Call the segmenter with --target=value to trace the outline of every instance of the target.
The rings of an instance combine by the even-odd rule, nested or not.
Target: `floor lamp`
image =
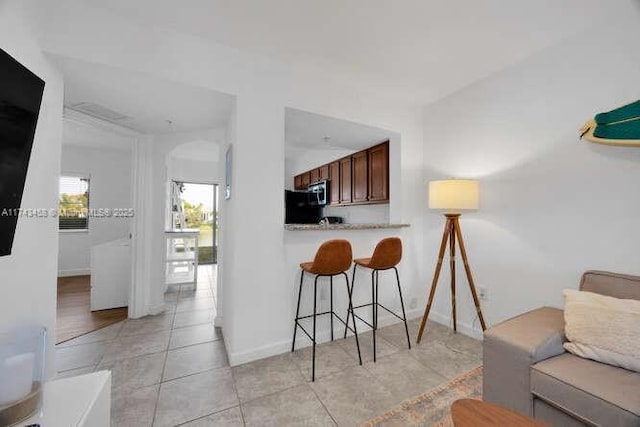
[[[429,186],[429,208],[446,210],[445,216],[446,220],[435,271],[426,308],[421,323],[416,343],[420,343],[433,301],[441,269],[446,248],[448,241],[449,245],[451,280],[451,302],[454,333],[457,330],[456,303],[455,263],[456,251],[456,238],[460,250],[468,282],[483,332],[486,327],[468,260],[460,226],[459,219],[461,210],[477,210],[479,205],[479,185],[477,180],[447,179],[449,180],[430,181]]]

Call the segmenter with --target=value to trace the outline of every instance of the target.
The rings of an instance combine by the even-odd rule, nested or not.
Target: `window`
[[[89,202],[89,178],[76,176],[60,176],[59,221],[59,230],[88,230]]]

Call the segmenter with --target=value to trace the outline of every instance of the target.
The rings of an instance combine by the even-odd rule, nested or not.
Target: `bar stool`
[[[333,305],[333,276],[344,275],[346,284],[349,301],[348,315],[353,313],[351,294],[347,272],[352,264],[352,249],[350,243],[346,240],[329,240],[320,246],[312,262],[300,263],[301,274],[292,346],[292,353],[295,349],[295,343],[298,326],[312,342],[312,381],[315,381],[315,358],[316,336],[316,316],[331,314],[331,340],[334,341],[334,333],[333,329],[334,317],[344,324],[355,335],[360,365],[362,365],[359,342],[355,325],[355,318],[353,319],[354,325],[353,330],[343,319],[334,312]],[[314,293],[313,314],[305,316],[300,316],[300,303],[304,276],[304,272],[315,275],[314,286]],[[317,314],[317,283],[319,277],[330,277],[330,310]],[[300,320],[309,318],[313,317],[313,331],[310,335],[301,324]]]
[[[356,317],[372,329],[373,337],[373,355],[374,363],[376,360],[376,333],[378,321],[378,307],[381,307],[388,312],[404,322],[405,329],[409,350],[411,347],[407,322],[398,271],[396,267],[402,257],[402,243],[400,238],[394,237],[381,240],[376,246],[371,258],[354,259],[354,263],[351,289],[350,293],[352,294],[355,283],[355,275],[357,266],[372,269],[371,278],[372,302],[356,306],[351,305],[350,308],[354,324]],[[378,279],[379,271],[389,270],[393,269],[395,273],[402,310],[402,317],[392,311],[378,302]],[[372,306],[372,319],[373,325],[353,313],[355,309]],[[349,313],[347,313],[347,324],[349,320]],[[345,328],[344,336],[346,337],[347,329]]]

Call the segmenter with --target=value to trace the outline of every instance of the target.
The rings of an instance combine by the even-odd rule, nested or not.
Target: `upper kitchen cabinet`
[[[309,173],[309,183],[315,183],[319,181],[320,179],[320,171],[318,168],[310,170]]]
[[[352,161],[351,157],[347,157],[339,160],[339,166],[340,200],[340,204],[347,204],[352,202]]]
[[[301,181],[302,187],[305,191],[311,182],[310,177],[310,172],[307,172],[302,174],[302,179]]]
[[[326,180],[330,179],[330,174],[329,167],[330,167],[327,163],[327,165],[322,166],[318,169],[319,173],[319,180]]]
[[[336,205],[340,203],[340,161],[336,161],[328,165],[328,175],[330,191],[329,192],[329,199],[331,205]]]
[[[305,172],[294,177],[294,186],[295,190],[307,190],[307,188],[311,181],[310,180],[310,172]]]
[[[368,200],[372,202],[380,202],[389,200],[389,144],[387,142],[368,149]]]
[[[352,203],[363,203],[369,201],[368,186],[368,152],[366,151],[361,151],[351,156],[352,176]]]
[[[317,167],[294,177],[294,186],[296,190],[306,190],[309,184],[322,180],[328,179],[330,187],[329,204],[334,205],[367,204],[388,203],[389,199],[389,141],[382,143],[322,166]]]

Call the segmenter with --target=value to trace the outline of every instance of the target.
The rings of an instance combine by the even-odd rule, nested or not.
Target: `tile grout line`
[[[331,413],[325,403],[317,393],[314,388],[309,385],[309,387],[320,403],[328,415],[334,423],[337,427],[338,426],[338,422],[337,421]]]
[[[239,404],[240,406],[254,402],[261,399],[273,396],[282,392],[290,390],[294,388],[299,387],[303,385],[309,385],[310,383],[303,377],[302,376],[303,380],[301,383],[282,389],[253,398],[243,402],[239,400]],[[235,380],[234,378],[234,382],[235,384]]]
[[[170,346],[168,349],[169,352],[181,349],[195,346],[199,345],[212,343],[214,342],[223,341],[223,337],[219,339],[214,339],[206,341],[193,343],[193,344],[182,345],[182,346],[171,348]],[[170,338],[170,343],[171,341],[171,336]],[[226,349],[225,352],[226,354]]]
[[[215,411],[211,413],[183,422],[177,425],[176,427],[184,426],[185,425],[191,423],[195,421],[202,420],[213,415],[219,414],[226,411],[236,408],[237,408],[242,412],[240,408],[240,405],[236,405],[231,407]],[[243,422],[244,424],[244,419]]]
[[[155,424],[158,407],[160,394],[162,387],[162,382],[158,383],[158,388],[156,394],[156,398],[155,398],[153,414],[151,425],[152,426]],[[165,352],[165,358],[163,366],[163,371],[159,381],[161,381],[164,374],[164,370],[166,366],[167,356],[167,352]]]
[[[238,405],[241,415],[242,421],[244,426],[246,426],[246,423],[244,411],[242,405],[242,403],[239,396],[238,389],[236,382],[235,374],[232,366],[228,367],[230,368],[232,380],[233,387],[236,394],[237,402],[238,400]]]
[[[225,366],[221,366],[210,368],[205,369],[201,371],[190,373],[182,376],[161,381],[162,383],[169,382],[177,380],[182,379],[207,372],[219,370],[225,368],[231,368],[229,367],[231,366],[227,365]],[[163,373],[163,378],[164,376],[164,371]]]
[[[247,427],[246,426],[246,417],[244,411],[244,410],[241,404],[239,404],[238,408],[239,408],[242,420],[243,426]]]

